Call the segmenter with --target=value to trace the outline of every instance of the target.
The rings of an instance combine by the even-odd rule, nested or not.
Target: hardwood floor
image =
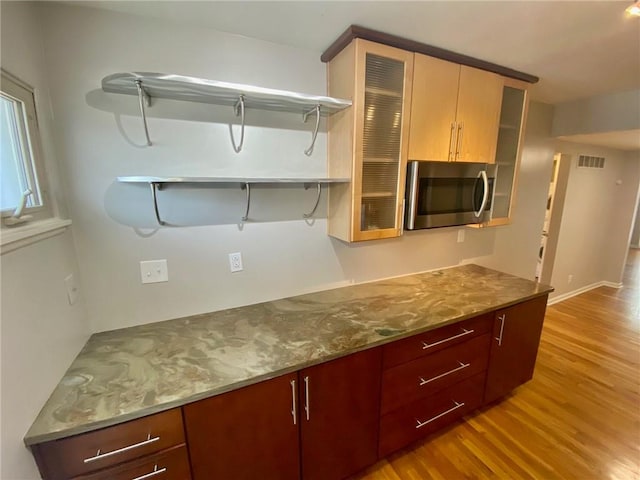
[[[630,250],[622,289],[600,287],[547,308],[534,379],[516,390],[512,395],[466,418],[466,423],[461,422],[381,461],[351,480],[400,480],[488,478],[507,479],[640,479],[640,250]]]

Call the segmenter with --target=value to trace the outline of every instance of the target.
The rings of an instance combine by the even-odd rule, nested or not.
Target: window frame
[[[35,89],[25,82],[0,67],[0,90],[8,96],[14,98],[22,103],[24,107],[24,126],[26,137],[24,141],[30,149],[30,158],[32,166],[24,167],[33,172],[29,180],[37,188],[41,205],[31,206],[25,206],[22,215],[33,217],[23,222],[9,227],[3,219],[13,216],[15,209],[0,210],[0,216],[2,220],[0,224],[0,231],[13,230],[25,225],[44,220],[50,219],[55,216],[57,212],[49,194],[47,171],[42,152],[40,132],[37,113]]]
[[[8,95],[23,102],[26,113],[26,128],[31,151],[34,174],[34,180],[39,188],[42,206],[26,207],[23,211],[23,216],[28,215],[32,217],[22,222],[11,225],[5,225],[5,219],[13,215],[15,210],[0,211],[0,256],[4,254],[60,234],[64,233],[71,224],[71,220],[60,218],[58,207],[49,189],[50,183],[43,148],[37,112],[39,103],[41,99],[36,90],[27,83],[4,69],[0,67],[0,89]]]

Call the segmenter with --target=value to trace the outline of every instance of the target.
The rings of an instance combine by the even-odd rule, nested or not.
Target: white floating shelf
[[[130,73],[116,73],[105,77],[102,81],[102,89],[106,92],[134,95],[138,96],[138,88],[136,82],[140,82],[146,94],[151,97],[235,106],[240,96],[244,96],[245,106],[251,108],[301,113],[320,105],[321,114],[326,115],[331,114],[351,106],[352,101],[324,96],[319,96],[242,84],[231,83],[179,75],[142,72],[132,72]]]
[[[351,179],[343,178],[265,178],[241,177],[166,177],[144,176],[122,176],[117,178],[117,182],[128,183],[146,184],[150,186],[151,190],[155,216],[159,225],[164,226],[168,224],[161,217],[158,204],[158,191],[172,184],[224,185],[236,185],[246,191],[246,204],[245,213],[241,218],[242,222],[249,220],[249,214],[251,198],[251,185],[303,185],[305,189],[315,184],[317,188],[317,195],[315,204],[310,212],[302,214],[304,218],[311,218],[315,213],[319,204],[322,189],[322,185],[344,183],[348,183]]]
[[[146,118],[146,107],[151,107],[151,98],[163,98],[213,104],[232,106],[236,115],[241,117],[241,131],[238,143],[232,136],[232,145],[237,154],[243,149],[245,125],[245,108],[251,108],[299,113],[305,123],[309,116],[315,114],[316,120],[310,146],[303,152],[310,157],[313,151],[322,115],[326,116],[351,106],[351,101],[332,97],[311,95],[295,92],[210,80],[178,75],[142,72],[132,72],[130,73],[116,73],[103,78],[102,89],[106,92],[138,96],[147,147],[152,145]]]
[[[271,178],[263,177],[259,178],[249,177],[167,177],[145,176],[119,176],[116,181],[123,183],[169,184],[173,183],[180,184],[196,183],[201,184],[238,184],[242,185],[251,184],[318,184],[347,183],[351,180],[347,178]]]

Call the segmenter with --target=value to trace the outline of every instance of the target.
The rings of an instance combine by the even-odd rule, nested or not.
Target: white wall
[[[605,148],[559,141],[551,137],[551,126],[555,108],[549,105],[532,102],[530,106],[514,214],[510,225],[496,228],[495,247],[492,255],[472,260],[483,265],[526,278],[534,279],[554,152],[565,154],[572,163],[569,171],[563,211],[553,213],[562,216],[554,264],[550,283],[555,289],[552,299],[601,282],[620,283],[625,262],[640,183],[640,162],[637,152],[626,152]],[[602,170],[576,169],[575,163],[578,153],[606,157],[606,167]],[[572,282],[568,282],[568,276],[572,274]],[[621,179],[621,186],[615,183]]]
[[[627,252],[640,182],[640,159],[636,153],[565,142],[558,142],[558,151],[571,157],[571,162],[566,195],[552,276],[552,283],[556,289],[552,296],[556,297],[601,282],[620,283]],[[580,154],[606,157],[605,169],[576,169],[576,157]],[[569,275],[574,277],[569,284]]]
[[[528,279],[534,280],[543,224],[550,178],[555,150],[555,140],[550,137],[553,109],[551,105],[535,102],[530,102],[516,194],[516,201],[512,216],[512,224],[500,227],[495,227],[496,235],[494,251],[491,256],[474,260],[479,264]]]
[[[569,135],[632,130],[640,128],[640,109],[636,106],[640,105],[640,89],[630,91],[604,95],[562,103],[555,106],[552,130],[553,137]]]
[[[619,284],[623,279],[624,269],[632,235],[637,203],[640,192],[640,152],[625,152],[619,178],[622,182],[618,187],[614,195],[615,208],[609,219],[609,229],[611,233],[605,241],[611,253],[609,260],[606,265],[605,281]]]
[[[70,274],[79,275],[71,234],[68,232],[4,254],[0,258],[1,276],[1,382],[1,395],[0,476],[3,480],[34,479],[39,477],[36,466],[22,439],[44,402],[88,337],[88,326],[83,298],[71,308],[68,303],[63,279]],[[54,126],[44,65],[41,26],[33,4],[20,2],[1,2],[1,49],[2,67],[34,87],[46,166],[53,197],[57,199],[60,210],[64,213],[63,187],[57,174],[51,131]]]
[[[158,100],[150,110],[149,126],[155,145],[149,149],[131,145],[142,143],[142,128],[134,97],[102,93],[100,79],[115,72],[140,71],[175,73],[317,94],[326,94],[326,70],[317,53],[219,32],[80,7],[44,5],[46,50],[61,157],[69,183],[69,200],[85,292],[93,331],[100,331],[252,303],[330,287],[458,264],[465,259],[492,253],[495,231],[467,231],[467,241],[456,244],[456,229],[412,233],[398,239],[349,246],[326,236],[326,220],[320,219],[310,226],[301,219],[302,210],[313,204],[313,192],[295,199],[273,201],[267,191],[253,200],[263,212],[268,201],[278,210],[297,201],[298,220],[246,224],[241,232],[235,224],[217,225],[222,217],[237,219],[244,209],[242,191],[222,208],[213,191],[161,191],[162,212],[174,222],[199,226],[155,229],[148,189],[113,184],[116,176],[123,175],[326,175],[326,134],[322,134],[311,159],[302,154],[310,139],[309,126],[300,124],[299,117],[247,111],[254,124],[246,131],[245,148],[240,155],[232,152],[226,122],[234,119],[225,108]],[[168,259],[169,283],[146,285],[140,284],[139,260]],[[229,273],[227,253],[242,251],[245,271],[234,274]]]

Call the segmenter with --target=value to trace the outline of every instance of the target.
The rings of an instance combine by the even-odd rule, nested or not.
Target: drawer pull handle
[[[296,425],[297,420],[296,395],[296,383],[295,379],[290,381],[292,393],[292,408],[291,412],[293,419],[293,425]]]
[[[303,380],[304,380],[305,388],[305,405],[304,407],[306,416],[306,420],[309,421],[310,419],[310,408],[309,387],[309,377],[305,376]]]
[[[153,471],[143,475],[134,478],[131,480],[142,480],[153,477],[153,476],[161,474],[167,471],[166,467],[159,469],[158,468],[157,464],[156,464]]]
[[[501,321],[501,324],[499,336],[494,339],[498,341],[498,346],[501,346],[503,338],[503,333],[506,316],[506,314],[503,314],[497,318]]]
[[[463,332],[461,333],[447,338],[434,343],[429,344],[425,342],[422,342],[422,349],[425,350],[449,341],[474,333],[473,329],[469,330],[462,328]]]
[[[84,459],[84,463],[88,463],[105,458],[131,450],[137,448],[145,446],[160,440],[159,436],[151,438],[151,434],[148,434],[148,438],[144,441],[105,453],[101,453],[101,451],[99,448],[95,456]]]
[[[451,374],[464,369],[470,366],[472,364],[468,363],[458,362],[460,366],[436,376],[424,381],[423,377],[419,377],[419,386],[423,386],[429,383]]]
[[[420,422],[420,421],[416,419],[417,424],[415,428],[419,429],[436,420],[456,410],[465,406],[465,402],[461,403],[454,401],[455,406],[435,416],[430,419],[423,422]]]

